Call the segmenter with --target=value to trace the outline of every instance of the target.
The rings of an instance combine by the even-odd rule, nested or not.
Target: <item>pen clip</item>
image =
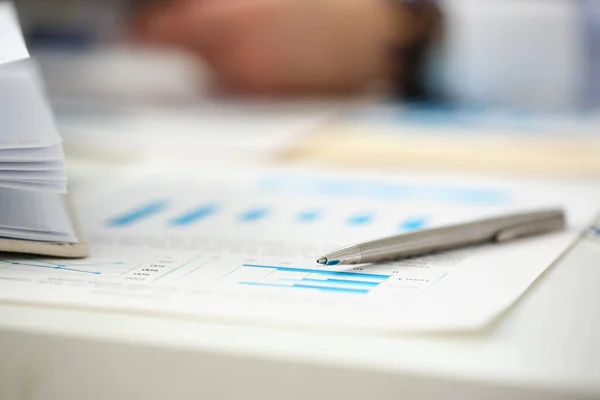
[[[522,237],[529,236],[554,231],[563,230],[566,225],[564,215],[554,215],[545,219],[529,221],[521,223],[518,223],[512,226],[498,231],[494,236],[494,241],[499,242],[503,242]]]

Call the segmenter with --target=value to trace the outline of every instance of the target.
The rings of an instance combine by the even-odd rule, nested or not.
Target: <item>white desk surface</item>
[[[0,303],[0,400],[191,399],[296,399],[343,398],[347,400],[370,398],[452,399],[557,398],[600,398],[600,243],[585,240],[576,245],[565,257],[547,271],[510,311],[483,332],[451,336],[377,336],[359,332],[307,331],[273,327],[223,324],[213,321],[187,320],[146,315],[133,315]]]
[[[488,398],[600,398],[600,243],[584,240],[544,274],[510,312],[484,331],[476,334],[432,337],[375,336],[352,332],[320,332],[242,325],[233,325],[145,316],[0,304],[0,399],[114,399],[283,399],[328,398],[361,399],[372,397],[380,399],[417,398],[483,399]]]

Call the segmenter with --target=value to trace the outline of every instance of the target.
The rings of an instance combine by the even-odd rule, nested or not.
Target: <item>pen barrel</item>
[[[566,223],[564,213],[559,209],[548,210],[491,218],[463,224],[432,229],[394,236],[345,247],[328,254],[324,257],[328,265],[345,264],[378,263],[416,256],[489,242],[502,242],[526,236],[564,229]]]
[[[494,218],[458,225],[417,232],[373,241],[356,246],[354,249],[360,253],[360,263],[374,263],[397,260],[403,258],[417,256],[489,242],[499,242],[525,236],[563,229],[565,225],[565,217],[561,210],[548,210],[545,211]]]
[[[420,232],[400,237],[385,239],[358,246],[357,250],[361,253],[360,263],[377,263],[391,261],[443,251],[481,243],[493,240],[495,232],[494,230],[486,228],[470,230],[458,229],[454,227],[440,228],[432,232]]]

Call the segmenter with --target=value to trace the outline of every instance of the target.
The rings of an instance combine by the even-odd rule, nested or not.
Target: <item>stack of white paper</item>
[[[45,193],[37,191],[27,191],[19,189],[0,188],[0,237],[24,240],[51,242],[68,242],[72,243],[77,242],[71,222],[68,208],[63,195],[54,193]]]
[[[39,79],[37,79],[37,70],[26,60],[14,64],[2,66],[0,70],[0,121],[1,125],[0,146],[0,187],[57,192],[66,192],[66,176],[61,139],[55,128],[51,112],[45,101]]]
[[[63,194],[67,188],[66,171],[61,139],[55,127],[51,110],[45,98],[43,85],[38,70],[31,60],[27,60],[28,53],[24,43],[12,3],[0,2],[0,238],[57,242],[76,242]]]

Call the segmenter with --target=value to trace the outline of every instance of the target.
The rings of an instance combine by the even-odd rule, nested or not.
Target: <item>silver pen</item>
[[[344,247],[323,256],[317,262],[323,265],[378,263],[398,260],[404,258],[417,256],[473,245],[486,243],[501,242],[523,237],[556,231],[564,229],[566,224],[564,212],[559,209],[551,209],[531,212],[507,215],[455,225],[403,234]]]

